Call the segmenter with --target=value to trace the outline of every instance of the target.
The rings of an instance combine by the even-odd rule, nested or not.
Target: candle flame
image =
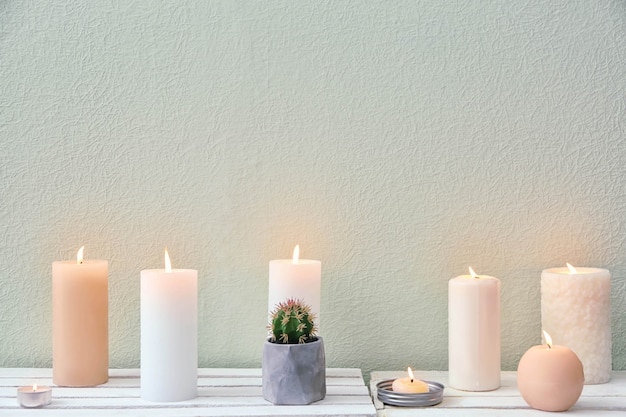
[[[33,392],[37,391],[37,387],[38,387],[36,383],[34,384],[33,385],[32,390]]]
[[[297,245],[294,247],[293,254],[293,263],[296,264],[299,262],[299,252],[300,250],[299,245]]]
[[[571,274],[577,274],[577,270],[572,265],[568,263],[566,263],[567,266]]]
[[[166,247],[165,249],[164,256],[165,264],[165,268],[166,272],[172,272],[171,263],[170,258]]]
[[[83,258],[84,246],[83,246],[78,250],[77,255],[77,264],[82,264],[83,262]]]
[[[551,349],[553,344],[552,340],[549,334],[544,330],[542,330],[543,336],[546,343],[549,349]]]
[[[470,274],[473,278],[477,278],[479,277],[474,271],[471,266],[470,268],[469,266],[469,270]]]
[[[409,377],[412,383],[414,380],[414,375],[411,368],[409,367],[407,367],[407,371],[409,375]]]

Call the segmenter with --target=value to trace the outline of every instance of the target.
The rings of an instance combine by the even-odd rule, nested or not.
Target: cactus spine
[[[305,343],[311,340],[315,336],[317,329],[314,323],[314,317],[310,307],[301,300],[289,299],[284,302],[279,303],[271,313],[271,319],[268,328],[271,332],[270,341],[275,343],[288,344]]]

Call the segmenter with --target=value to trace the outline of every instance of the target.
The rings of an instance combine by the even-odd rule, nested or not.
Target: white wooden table
[[[108,383],[96,387],[82,388],[66,388],[53,386],[51,369],[0,368],[0,416],[82,417],[95,416],[119,417],[128,416],[166,416],[170,417],[201,416],[329,416],[376,417],[376,411],[359,369],[327,369],[327,394],[325,399],[307,406],[274,406],[262,398],[261,369],[198,369],[198,397],[194,400],[172,403],[157,403],[145,401],[140,398],[139,369],[111,369]],[[17,387],[35,384],[52,386],[52,404],[43,408],[29,409],[19,407],[16,397]]]
[[[545,417],[557,414],[531,409],[522,398],[517,388],[516,372],[502,372],[502,386],[497,390],[489,392],[466,392],[453,389],[448,387],[448,372],[434,371],[416,371],[415,376],[420,379],[442,382],[446,386],[442,403],[433,407],[417,408],[398,407],[385,405],[378,400],[376,384],[382,380],[406,376],[406,372],[372,372],[370,386],[371,394],[379,417],[406,417],[411,416],[420,417],[441,416],[452,417],[461,416],[465,417],[480,416],[491,417],[495,416],[516,417]],[[599,417],[626,416],[626,372],[613,372],[612,380],[608,384],[590,385],[585,385],[581,396],[576,404],[569,410],[557,415],[562,416]]]

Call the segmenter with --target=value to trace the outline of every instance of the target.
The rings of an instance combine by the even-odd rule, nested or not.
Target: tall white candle
[[[185,269],[171,269],[166,250],[166,269],[141,270],[141,397],[146,400],[160,402],[181,401],[195,398],[197,394],[197,370],[198,354],[197,345],[198,297],[197,270]]]
[[[467,391],[488,391],[500,388],[500,281],[494,277],[482,275],[475,275],[470,267],[471,275],[464,275],[453,278],[449,282],[449,382],[451,387]]]
[[[608,270],[598,268],[563,267],[544,270],[541,275],[541,303],[542,327],[551,335],[554,342],[571,348],[579,357],[583,365],[586,384],[595,384],[608,382],[611,378],[612,360],[610,289],[611,274]]]
[[[269,291],[268,314],[274,309],[277,304],[291,298],[303,300],[310,307],[316,318],[316,323],[319,330],[320,318],[321,276],[321,261],[304,259],[299,259],[299,246],[294,247],[294,255],[292,259],[283,259],[270,261],[269,266]]]

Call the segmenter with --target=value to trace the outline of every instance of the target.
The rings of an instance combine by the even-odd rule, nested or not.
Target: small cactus
[[[305,343],[314,340],[317,329],[314,323],[315,316],[311,311],[310,306],[306,305],[302,300],[288,299],[287,301],[279,303],[271,313],[271,319],[268,328],[271,332],[270,341],[274,343],[289,344]]]

